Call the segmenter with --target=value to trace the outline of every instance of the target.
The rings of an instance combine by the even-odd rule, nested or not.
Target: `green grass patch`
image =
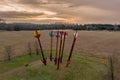
[[[72,57],[71,62],[69,66],[70,67],[66,67],[66,62],[68,55],[65,54],[64,57],[64,61],[60,66],[60,70],[57,70],[55,64],[54,66],[54,62],[50,62],[49,60],[47,66],[44,66],[43,64],[36,68],[30,67],[26,68],[26,71],[23,73],[21,73],[13,75],[11,74],[10,76],[3,79],[1,80],[105,80],[107,76],[107,72],[106,61],[105,59],[95,58],[97,57],[91,57],[83,55],[74,54]],[[48,53],[47,51],[46,55]]]
[[[0,73],[6,72],[10,70],[18,67],[23,66],[28,63],[30,63],[39,59],[40,59],[40,55],[31,55],[33,56],[28,55],[24,55],[22,56],[21,56],[14,58],[10,61],[1,61],[0,64]]]

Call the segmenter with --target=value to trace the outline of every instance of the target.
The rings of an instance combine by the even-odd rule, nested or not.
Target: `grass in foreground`
[[[12,74],[7,77],[1,80],[106,80],[104,79],[108,76],[107,75],[106,60],[105,59],[101,59],[93,57],[86,56],[82,55],[74,54],[72,57],[71,63],[69,67],[67,68],[65,67],[66,63],[66,57],[68,56],[65,56],[65,60],[64,60],[65,62],[61,64],[60,69],[61,70],[56,70],[56,67],[53,62],[48,62],[48,64],[49,65],[45,66],[42,64],[36,67],[30,67],[26,68],[26,69],[24,73],[20,73],[12,75]],[[27,59],[28,58],[23,57],[23,58]],[[24,62],[24,59],[23,60]],[[16,63],[17,65],[17,62]]]
[[[40,55],[31,55],[33,56],[27,55],[23,55],[25,56],[21,56],[14,58],[10,61],[1,61],[0,64],[0,74],[8,71],[12,69],[17,68],[24,65],[28,63],[31,63],[32,62],[40,59]]]

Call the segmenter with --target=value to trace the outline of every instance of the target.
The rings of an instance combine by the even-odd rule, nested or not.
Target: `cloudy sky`
[[[57,23],[55,22],[62,23],[60,22],[67,23],[78,23],[82,24],[87,23],[110,23],[114,24],[116,23],[120,23],[120,0],[0,0],[0,18],[2,18],[6,20],[8,22],[25,22],[42,23]]]

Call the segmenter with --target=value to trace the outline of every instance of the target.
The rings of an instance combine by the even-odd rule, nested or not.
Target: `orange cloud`
[[[39,21],[47,23],[48,22],[53,23],[57,22],[74,23],[116,23],[116,22],[120,23],[120,17],[119,19],[120,14],[119,5],[120,1],[118,0],[106,0],[102,1],[90,0],[2,0],[0,3],[0,18],[5,18],[7,21],[12,22],[16,22],[14,21],[21,22],[25,21],[29,22],[33,21],[34,22],[39,22]],[[108,3],[109,1],[109,4],[105,4],[103,3]]]

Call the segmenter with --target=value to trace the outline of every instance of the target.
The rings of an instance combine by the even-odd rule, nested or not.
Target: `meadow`
[[[85,55],[81,55],[77,54],[73,55],[72,62],[71,60],[71,65],[68,67],[64,66],[66,65],[66,59],[68,55],[65,54],[64,57],[64,61],[60,66],[60,70],[57,70],[55,64],[54,66],[54,62],[50,62],[48,59],[47,66],[46,66],[41,63],[40,56],[33,55],[32,57],[30,56],[24,56],[18,57],[9,62],[2,64],[3,69],[1,70],[0,71],[0,80],[81,80],[79,79],[86,80],[105,80],[109,79],[107,64],[106,65],[107,60],[94,57],[90,57]],[[50,53],[46,52],[45,52],[46,56]],[[25,65],[26,63],[30,65],[26,67]],[[0,64],[1,66],[1,62]]]
[[[103,57],[109,55],[114,54],[112,53],[116,54],[120,53],[119,49],[120,43],[119,44],[120,39],[119,34],[120,32],[116,32],[102,31],[79,31],[79,35],[77,39],[77,41],[75,47],[75,51],[73,52],[77,53],[81,53],[94,55],[103,56]],[[3,57],[4,53],[4,48],[9,45],[13,47],[14,51],[14,55],[19,55],[27,53],[27,48],[29,42],[34,49],[34,43],[36,40],[33,35],[33,31],[9,31],[11,32],[7,31],[1,31],[0,34],[0,56]],[[49,31],[48,30],[44,30],[43,32],[42,30],[41,38],[40,36],[42,43],[43,49],[45,50],[49,50],[50,46],[47,45],[50,45],[50,38],[48,34]],[[68,30],[67,29],[68,33],[68,37],[66,38],[65,51],[68,53],[70,49],[71,43],[73,40],[73,35],[74,31]],[[54,44],[54,49],[55,47],[56,40],[55,36],[53,40]]]
[[[73,40],[73,35],[74,31],[70,30],[67,30],[68,34],[65,45],[65,62],[61,65],[61,69],[58,71],[57,72],[56,68],[53,63],[48,61],[48,66],[44,66],[41,62],[40,60],[41,56],[37,55],[35,55],[35,51],[34,44],[36,40],[33,35],[33,31],[0,31],[0,60],[1,58],[0,67],[0,80],[57,80],[55,79],[62,80],[108,80],[109,75],[108,62],[108,58],[107,60],[108,55],[117,55],[118,58],[119,56],[119,47],[120,45],[119,40],[120,42],[119,32],[99,31],[79,31],[79,35],[74,49],[74,53],[72,57],[72,61],[70,65],[70,67],[66,68],[65,66],[66,60],[68,56],[69,50],[70,52],[71,43]],[[45,30],[40,33],[42,33],[40,38],[42,43],[43,49],[45,52],[45,54],[48,58],[49,53],[50,43],[50,38],[48,35],[49,30]],[[13,59],[9,62],[5,62],[3,61],[5,56],[5,47],[7,46],[11,46],[13,50],[12,55]],[[26,55],[28,54],[28,45],[30,45],[32,49],[33,56]],[[54,46],[54,51],[55,49],[56,37],[55,39],[55,36],[53,40]],[[26,68],[25,65],[26,63],[30,64],[30,66]],[[119,74],[118,72],[117,76]]]

